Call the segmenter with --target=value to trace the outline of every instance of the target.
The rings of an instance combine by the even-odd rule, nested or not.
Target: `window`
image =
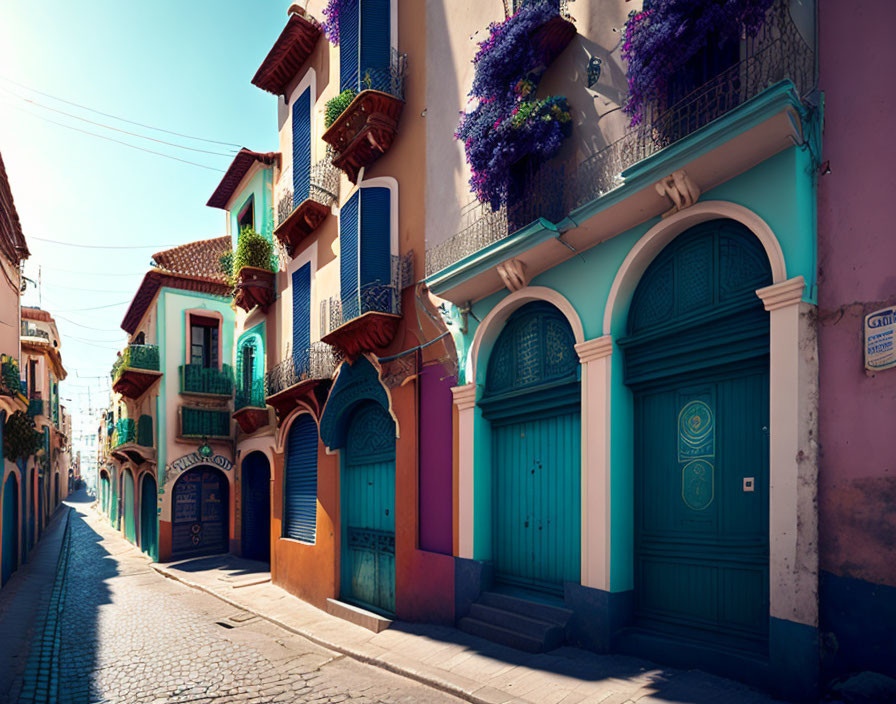
[[[218,350],[219,342],[219,323],[217,319],[194,316],[190,317],[190,364],[206,368],[217,368],[219,364]]]
[[[296,374],[301,375],[308,373],[307,362],[308,356],[307,351],[310,347],[310,263],[306,263],[292,274],[293,314],[293,332],[292,336],[293,354]]]
[[[38,393],[37,382],[37,359],[30,358],[28,366],[28,372],[29,396],[32,398],[36,397]]]
[[[303,414],[295,419],[289,431],[284,482],[284,521],[283,536],[304,542],[314,544],[316,537],[317,493],[317,460],[318,438],[317,424],[309,414]]]
[[[311,142],[311,90],[309,86],[294,103],[292,113],[293,147],[293,202],[296,207],[310,196]]]
[[[254,229],[254,195],[253,193],[238,212],[237,221],[239,232],[242,232],[244,228],[250,228]]]
[[[389,61],[391,49],[391,15],[390,0],[359,0],[351,3],[344,3],[339,20],[340,46],[340,90],[351,88],[358,92],[365,89],[388,90],[389,82]]]
[[[391,194],[387,187],[364,187],[355,192],[340,212],[340,260],[341,294],[344,319],[349,320],[369,311],[392,312],[380,309],[388,305],[392,297],[383,295],[387,287],[391,286]]]
[[[246,342],[241,349],[241,375],[242,387],[245,391],[251,389],[254,378],[255,350],[255,345],[251,342]]]
[[[132,344],[139,345],[145,345],[145,333],[141,331],[135,337]]]

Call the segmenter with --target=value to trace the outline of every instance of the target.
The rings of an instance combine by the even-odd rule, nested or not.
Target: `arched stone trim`
[[[274,451],[279,454],[284,453],[291,426],[299,416],[306,414],[310,415],[320,429],[320,418],[317,417],[312,407],[308,404],[304,402],[300,402],[296,409],[293,410],[282,423],[278,431]],[[271,466],[273,467],[272,457],[268,456]],[[247,455],[254,451],[255,449],[247,451]]]
[[[345,361],[340,368],[319,420],[319,428],[320,436],[328,450],[337,450],[345,445],[345,429],[351,412],[361,401],[370,400],[380,404],[393,419],[396,429],[396,438],[399,437],[398,421],[391,407],[391,397],[380,377],[380,368],[366,356],[358,358],[352,365]]]
[[[576,343],[585,342],[584,329],[579,316],[572,304],[560,293],[550,288],[538,286],[528,286],[505,297],[492,309],[479,325],[474,336],[467,362],[467,380],[476,383],[480,381],[477,377],[479,355],[484,350],[489,352],[507,320],[514,311],[526,304],[535,301],[543,301],[551,304],[562,312],[568,321],[573,331]]]
[[[627,308],[636,287],[650,263],[675,237],[698,224],[715,219],[728,219],[741,223],[755,235],[762,245],[769,259],[774,283],[779,283],[787,279],[785,260],[779,241],[765,221],[752,211],[740,205],[724,201],[703,201],[681,211],[659,222],[644,234],[629,252],[619,269],[610,290],[605,309],[602,331],[603,336],[612,334],[614,317]]]

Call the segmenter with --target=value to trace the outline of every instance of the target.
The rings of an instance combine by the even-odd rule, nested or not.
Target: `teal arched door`
[[[17,475],[10,473],[3,485],[2,510],[2,545],[0,545],[0,585],[5,584],[18,565],[19,555],[18,545],[19,541],[19,495]]]
[[[109,506],[109,495],[110,491],[109,484],[109,476],[105,473],[101,473],[100,478],[100,504],[102,513],[108,516]]]
[[[125,469],[122,475],[123,486],[122,497],[122,511],[124,535],[129,542],[136,544],[135,497],[135,484],[133,476],[130,470]]]
[[[493,347],[487,371],[486,387],[480,407],[492,430],[492,556],[496,580],[514,586],[561,594],[564,582],[579,583],[581,559],[581,443],[579,363],[569,323],[558,309],[545,303],[530,303],[517,310],[509,319]]]
[[[395,424],[387,411],[377,402],[366,401],[356,407],[350,416],[343,453],[342,500],[342,539],[341,590],[343,599],[389,613],[395,611]]]
[[[158,531],[157,508],[157,497],[156,482],[152,475],[144,472],[140,487],[140,527],[141,549],[155,560],[158,554]]]
[[[633,296],[628,319],[628,336],[618,342],[624,351],[625,380],[634,394],[634,546],[635,626],[718,646],[761,651],[767,648],[769,609],[768,465],[769,383],[768,368],[769,318],[754,290],[772,283],[769,264],[761,244],[743,226],[729,221],[712,221],[680,235],[650,264]]]

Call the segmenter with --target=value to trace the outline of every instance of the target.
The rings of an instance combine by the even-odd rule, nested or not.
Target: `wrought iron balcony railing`
[[[49,340],[50,336],[49,331],[44,330],[32,322],[22,319],[20,327],[20,333],[21,337],[40,338],[38,339]]]
[[[469,204],[462,213],[461,228],[454,236],[427,251],[426,276],[431,275],[512,234],[541,217],[556,223],[576,208],[604,195],[622,185],[621,172],[686,137],[757,96],[774,84],[789,78],[800,97],[805,98],[815,88],[815,60],[813,51],[803,38],[791,17],[787,1],[779,0],[769,10],[768,18],[757,36],[746,41],[744,58],[669,107],[655,106],[648,108],[640,124],[629,129],[622,137],[600,149],[579,164],[548,163],[524,176],[523,195],[512,205],[497,211],[477,202]]]
[[[391,281],[387,283],[377,281],[367,284],[351,294],[338,297],[331,297],[326,305],[322,305],[322,314],[327,307],[326,316],[321,317],[322,333],[328,333],[353,320],[367,313],[374,312],[401,315],[401,291],[413,283],[413,252],[405,256],[391,256]],[[326,330],[322,329],[326,323]]]
[[[569,5],[569,0],[503,0],[505,11],[505,16],[509,16],[515,13],[525,5],[531,2],[550,2],[557,6],[559,14],[565,18],[570,18]]]
[[[136,429],[136,424],[133,418],[121,418],[116,422],[115,429],[112,438],[112,448],[117,447],[127,443],[135,443],[137,438]]]
[[[315,379],[319,380],[331,378],[338,362],[331,346],[321,342],[315,342],[307,349],[292,354],[288,347],[284,360],[265,374],[264,385],[264,393],[266,397],[271,397],[302,382]]]
[[[352,89],[359,93],[365,90],[374,90],[388,94],[400,100],[404,100],[404,85],[407,69],[407,55],[398,53],[393,47],[390,54],[389,66],[376,68],[366,67],[360,67],[346,77],[342,83],[343,89]]]
[[[265,397],[265,381],[263,378],[255,379],[248,383],[237,383],[235,387],[234,411],[238,411],[244,408],[265,408],[266,404]]]
[[[329,207],[337,203],[339,188],[339,170],[332,165],[332,156],[329,155],[311,166],[308,199]],[[293,191],[289,190],[284,192],[277,204],[276,228],[285,222],[294,211],[305,200],[295,201]]]
[[[214,368],[207,368],[200,365],[188,364],[179,366],[180,393],[187,393],[229,396],[233,395],[233,369],[228,365],[222,365],[222,369]]]
[[[225,438],[230,436],[231,422],[231,416],[230,411],[187,407],[183,406],[181,410],[181,436],[193,438]]]
[[[157,345],[147,345],[129,344],[122,352],[113,365],[111,373],[113,384],[127,368],[133,368],[142,369],[152,371],[159,371],[160,367],[159,356],[159,350]]]

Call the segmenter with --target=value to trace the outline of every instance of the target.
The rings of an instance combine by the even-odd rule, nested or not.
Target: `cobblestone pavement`
[[[208,595],[164,578],[149,568],[147,561],[117,539],[104,540],[90,525],[98,518],[82,503],[72,502],[69,561],[58,628],[58,662],[49,676],[43,667],[29,676],[60,682],[57,695],[51,690],[45,701],[100,703],[162,702],[188,702],[192,704],[236,702],[349,702],[358,704],[380,702],[428,702],[449,704],[460,700],[417,683],[344,657]],[[11,701],[42,701],[29,691],[27,671],[24,681],[14,683]]]

